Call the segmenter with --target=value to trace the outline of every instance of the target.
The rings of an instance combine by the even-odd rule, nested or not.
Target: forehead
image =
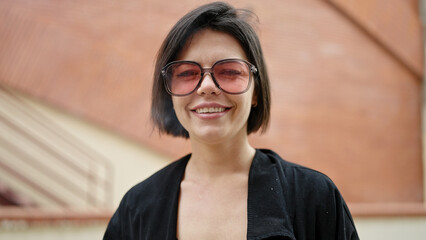
[[[231,35],[227,33],[213,30],[209,29],[203,29],[195,34],[189,39],[180,53],[177,60],[183,60],[194,61],[199,63],[203,66],[210,66],[217,61],[228,58],[237,58],[247,60],[246,55],[241,45],[237,39]]]

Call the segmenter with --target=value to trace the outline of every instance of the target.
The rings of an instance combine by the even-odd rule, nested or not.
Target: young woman
[[[190,12],[177,22],[164,41],[158,55],[154,77],[152,108],[152,119],[161,132],[190,139],[192,153],[176,161],[134,187],[124,196],[119,207],[111,219],[103,239],[184,239],[325,239],[358,239],[351,215],[341,195],[331,180],[319,172],[285,161],[272,151],[252,148],[248,140],[248,134],[266,129],[269,121],[270,103],[269,81],[258,37],[249,22],[253,14],[244,10],[237,10],[225,3],[217,2],[202,6]]]

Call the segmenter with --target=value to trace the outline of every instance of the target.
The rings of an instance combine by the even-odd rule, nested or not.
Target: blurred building
[[[0,7],[0,239],[56,239],[60,236],[82,239],[101,238],[107,222],[126,190],[170,162],[191,151],[189,144],[183,140],[159,135],[149,120],[151,83],[156,52],[168,31],[183,14],[209,0],[160,1],[148,0],[105,1],[2,0]],[[424,61],[423,32],[420,13],[421,3],[417,0],[357,0],[292,0],[230,0],[234,6],[253,10],[260,19],[256,26],[262,43],[272,86],[272,121],[268,133],[250,136],[254,147],[273,149],[286,159],[319,170],[331,177],[341,191],[353,214],[362,239],[422,239],[426,237],[425,167],[422,149],[422,124]]]

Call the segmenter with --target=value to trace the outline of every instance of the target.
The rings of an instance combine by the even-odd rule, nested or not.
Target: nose
[[[202,95],[208,94],[212,94],[216,95],[220,94],[221,90],[217,87],[212,77],[211,73],[207,72],[205,72],[201,80],[201,82],[199,87],[197,90],[197,94]]]

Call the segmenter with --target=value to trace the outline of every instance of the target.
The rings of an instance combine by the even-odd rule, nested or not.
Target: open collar
[[[261,150],[257,150],[250,168],[248,183],[247,216],[248,220],[247,233],[247,239],[251,240],[260,239],[264,239],[270,237],[281,237],[284,239],[296,239],[293,232],[292,216],[292,212],[289,208],[286,200],[287,182],[284,178],[284,174],[277,165],[276,159],[271,159]],[[170,198],[163,198],[165,202],[163,203],[168,211],[161,217],[165,218],[163,223],[167,223],[164,230],[164,239],[176,240],[177,220],[177,213],[179,200],[180,184],[183,179],[186,167],[191,155],[187,155],[181,159],[176,167],[176,181],[168,182],[168,188],[172,193]]]

